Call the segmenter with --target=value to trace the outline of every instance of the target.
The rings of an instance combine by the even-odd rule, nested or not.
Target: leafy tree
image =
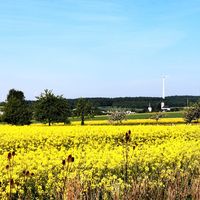
[[[191,107],[187,108],[184,114],[184,119],[186,123],[190,123],[194,120],[197,120],[197,123],[200,117],[200,102],[197,103],[193,104]]]
[[[77,103],[76,105],[75,112],[76,116],[81,117],[81,125],[84,125],[85,118],[86,116],[93,117],[93,111],[92,104],[90,102],[83,98],[79,98]]]
[[[158,124],[158,121],[165,116],[162,112],[158,112],[156,113],[149,118],[151,119],[155,119]]]
[[[14,89],[11,89],[8,94],[7,97],[7,101],[8,101],[14,98],[18,99],[22,101],[26,100],[25,99],[24,93],[22,91],[18,91]]]
[[[14,89],[11,89],[8,94],[7,97],[7,99],[4,108],[4,113],[2,117],[4,121],[10,124],[17,125],[27,125],[31,123],[32,113],[30,108],[28,104],[25,100],[25,97],[22,91],[18,91]]]
[[[112,111],[110,116],[109,119],[110,123],[120,123],[121,124],[124,119],[125,121],[126,117],[126,112],[122,110],[114,110],[116,111]]]
[[[68,123],[69,122],[68,118],[70,115],[70,111],[68,103],[66,99],[61,96],[57,96],[53,94],[51,90],[46,89],[39,97],[35,97],[37,98],[36,104],[35,102],[34,116],[36,120],[44,123],[48,123],[50,127],[51,123],[60,122]]]

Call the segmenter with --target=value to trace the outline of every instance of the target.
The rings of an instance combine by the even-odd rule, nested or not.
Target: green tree
[[[22,91],[18,91],[14,89],[11,89],[8,94],[4,108],[4,113],[2,117],[4,122],[6,122],[13,125],[27,125],[31,123],[32,115],[32,113],[30,107],[26,101],[25,102],[25,97],[23,92]]]
[[[76,105],[75,112],[76,116],[81,117],[81,125],[84,125],[85,118],[86,116],[93,117],[93,111],[92,104],[90,102],[83,98],[79,98],[77,103]]]
[[[49,125],[49,127],[52,123],[59,122],[64,122],[65,124],[69,122],[68,118],[70,115],[70,109],[67,100],[61,96],[57,96],[53,94],[51,90],[46,89],[39,97],[35,97],[37,98],[36,104],[35,102],[34,116],[36,120],[44,123],[48,123]]]
[[[184,115],[184,119],[186,123],[190,123],[194,120],[197,120],[197,123],[200,117],[200,102],[198,102],[194,104],[190,107],[185,110]]]
[[[8,94],[7,97],[7,101],[8,101],[14,98],[18,99],[22,101],[26,100],[25,99],[24,93],[22,91],[14,90],[16,89],[11,89]]]

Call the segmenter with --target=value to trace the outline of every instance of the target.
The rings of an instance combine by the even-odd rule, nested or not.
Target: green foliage
[[[102,115],[105,114],[101,111],[102,110],[97,107],[93,107],[93,114],[94,116],[98,115]]]
[[[160,104],[162,100],[162,98],[156,97],[130,97],[110,98],[104,98],[98,97],[100,98],[87,98],[87,100],[91,102],[93,106],[98,107],[104,110],[109,110],[114,107],[121,108],[127,108],[132,111],[139,112],[148,112],[147,108],[150,102],[152,107],[154,111],[160,111]],[[165,98],[165,104],[169,106],[172,110],[181,110],[188,105],[188,104],[197,102],[200,98],[199,96],[170,96]],[[70,106],[74,108],[76,104],[77,100],[78,99],[69,99],[69,102]]]
[[[22,91],[18,91],[14,89],[11,89],[9,92],[8,96],[7,94],[7,99],[6,103],[4,107],[4,115],[3,113],[2,119],[3,121],[13,125],[27,125],[31,123],[32,113],[29,106],[25,100],[25,99],[24,95]]]
[[[76,116],[81,117],[81,125],[84,125],[85,117],[86,116],[93,117],[93,111],[92,104],[90,102],[83,98],[79,98],[81,99],[78,99],[76,106],[75,113]]]
[[[8,94],[7,97],[7,101],[12,100],[14,98],[18,99],[22,101],[26,100],[25,99],[24,94],[22,91],[18,91],[14,89],[11,89]]]
[[[68,103],[66,99],[61,96],[56,96],[51,92],[53,91],[49,90],[46,89],[38,98],[37,96],[37,100],[35,104],[35,109],[34,116],[36,120],[44,123],[48,123],[50,127],[51,123],[60,122],[69,123],[68,117],[70,116],[70,111]]]
[[[197,120],[197,122],[200,117],[200,102],[193,104],[191,107],[187,108],[184,114],[184,119],[186,123],[190,123],[194,120]]]

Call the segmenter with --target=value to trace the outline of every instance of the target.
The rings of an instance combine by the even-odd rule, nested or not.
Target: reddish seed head
[[[64,166],[66,164],[66,160],[63,160],[62,163]]]
[[[25,175],[26,174],[26,170],[23,170],[23,174]]]
[[[13,186],[14,186],[14,180],[12,179],[10,179],[10,185]]]
[[[9,165],[6,165],[6,169],[8,170],[9,169]]]
[[[14,157],[16,155],[14,151],[13,150],[12,155]]]
[[[26,171],[26,176],[29,176],[30,172],[28,171]]]
[[[67,159],[68,164],[70,161],[71,163],[72,156],[73,155],[69,155]]]
[[[127,133],[126,131],[126,137],[125,135],[126,142],[130,141],[130,134],[132,134],[128,131]]]
[[[12,154],[9,152],[7,157],[9,161],[12,157]]]
[[[74,157],[71,156],[73,155],[69,155],[67,159],[67,161],[68,163],[73,162],[74,162]]]
[[[31,176],[34,176],[34,173],[31,173]]]

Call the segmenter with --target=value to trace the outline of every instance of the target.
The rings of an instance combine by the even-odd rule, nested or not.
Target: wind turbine
[[[164,101],[165,99],[165,82],[166,76],[163,76],[162,79],[162,100],[161,105],[161,109],[162,111],[165,105]]]

